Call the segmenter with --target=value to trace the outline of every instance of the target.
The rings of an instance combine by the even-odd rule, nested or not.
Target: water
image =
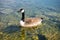
[[[21,7],[26,8],[35,8],[36,10],[36,7],[40,7],[38,8],[43,7],[47,7],[55,9],[59,11],[60,10],[59,6],[60,8],[60,0],[0,0],[0,8],[7,8],[17,9]],[[0,10],[1,10],[2,9],[0,9]]]
[[[40,26],[41,28],[38,27],[38,29],[35,30],[34,33],[36,33],[37,30],[38,35],[40,35],[40,34],[44,35],[44,37],[48,37],[47,39],[51,38],[51,40],[54,40],[56,38],[56,40],[58,40],[59,39],[59,32],[60,32],[60,0],[0,0],[0,32],[2,29],[5,29],[5,33],[6,31],[10,33],[12,32],[12,33],[15,33],[16,31],[20,31],[20,29],[19,28],[17,28],[17,26],[14,25],[18,25],[19,26],[19,22],[21,18],[21,13],[19,13],[17,12],[20,8],[24,8],[25,10],[26,17],[35,17],[36,16],[36,17],[42,17],[43,18],[42,27]],[[17,32],[17,35],[16,35],[18,38],[17,38],[19,40],[20,37],[17,36],[19,35],[19,32]],[[11,34],[12,38],[13,38],[13,36],[16,36]],[[58,35],[58,37],[56,36],[55,33]],[[22,32],[24,31],[22,30],[23,28],[21,28]],[[51,37],[53,35],[54,37],[52,37],[52,38]],[[12,27],[11,25],[13,25]],[[14,26],[16,27],[14,28]],[[47,36],[48,34],[49,36]],[[26,31],[29,32],[29,31]],[[31,32],[33,31],[30,32],[32,34]],[[39,34],[40,31],[40,34]],[[13,29],[11,30],[11,29]],[[29,37],[27,36],[27,37]],[[39,38],[39,36],[38,37]],[[27,29],[28,30],[28,29]],[[55,35],[55,36],[54,36]]]

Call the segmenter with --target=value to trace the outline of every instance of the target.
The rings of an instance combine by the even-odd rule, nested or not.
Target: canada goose
[[[36,18],[38,17],[34,18],[25,18],[25,10],[23,9],[19,9],[21,10],[17,11],[22,13],[22,17],[20,21],[20,26],[25,27],[34,27],[41,24],[43,18]]]

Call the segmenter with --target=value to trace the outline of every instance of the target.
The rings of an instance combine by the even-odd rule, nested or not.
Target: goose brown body
[[[26,18],[24,22],[25,22],[24,25],[20,25],[23,27],[34,27],[41,24],[42,20],[41,18]]]
[[[39,19],[41,18],[26,18],[25,20],[25,24],[30,24],[35,23],[41,20]]]

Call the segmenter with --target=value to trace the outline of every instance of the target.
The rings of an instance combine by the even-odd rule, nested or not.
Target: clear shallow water
[[[20,8],[24,8],[26,10],[26,15],[31,16],[31,15],[34,16],[34,15],[38,15],[38,14],[40,15],[40,14],[43,14],[43,13],[45,14],[45,13],[47,13],[47,12],[57,12],[57,13],[60,13],[60,0],[0,0],[0,12],[5,13],[5,14],[10,14],[11,13],[13,14],[14,13],[14,15],[19,15],[18,13],[16,13]],[[16,13],[16,14],[15,14]]]
[[[14,14],[17,15],[18,15],[18,13],[16,14],[15,13],[15,12],[17,12],[20,8],[24,8],[26,10],[26,14],[29,15],[36,15],[44,13],[45,14],[47,12],[55,12],[60,13],[60,0],[0,0],[0,12],[7,14],[14,13]]]
[[[1,29],[3,29],[3,31],[6,32],[1,35],[6,35],[3,37],[4,39],[6,37],[12,39],[12,40],[15,39],[15,40],[17,39],[17,40],[21,40],[19,38],[21,38],[20,35],[23,35],[24,37],[22,37],[22,38],[27,38],[27,40],[28,40],[28,37],[31,36],[30,38],[32,39],[32,35],[35,37],[36,36],[37,37],[38,36],[38,38],[42,40],[42,39],[45,39],[45,37],[47,37],[47,39],[50,39],[51,38],[51,40],[54,40],[54,39],[59,40],[59,38],[60,36],[59,36],[60,34],[59,33],[60,33],[60,0],[0,0],[0,31],[1,31]],[[30,28],[25,28],[26,29],[18,27],[19,26],[19,22],[21,18],[21,14],[17,12],[20,8],[24,8],[26,12],[26,17],[35,17],[36,15],[37,17],[42,17],[43,19],[42,25],[37,27],[36,29],[34,29],[32,28],[31,30]],[[25,33],[26,33],[26,35],[24,36],[23,32],[24,33],[23,29],[27,31]],[[30,34],[30,35],[27,35],[27,34]],[[37,34],[37,36],[35,34]],[[14,37],[16,37],[16,39]],[[8,34],[5,34],[8,33]],[[8,39],[5,39],[8,40]],[[22,30],[20,31],[20,30]],[[12,33],[10,34],[10,33]],[[31,34],[33,34],[31,35]],[[42,34],[40,35],[40,34]],[[9,35],[7,36],[7,35]],[[0,34],[1,34],[1,33]],[[9,37],[8,37],[9,36]],[[52,38],[51,37],[52,37]],[[1,38],[0,39],[1,39]]]
[[[21,16],[21,14],[16,12],[21,8],[24,8],[26,12],[27,17],[32,17],[36,16],[43,17],[45,20],[46,18],[49,19],[51,21],[55,22],[59,24],[60,20],[59,22],[60,18],[59,19],[60,15],[60,0],[0,0],[0,19],[1,17],[0,21],[1,20],[4,22],[8,22],[5,20],[9,20],[9,21],[13,20],[17,19],[15,20],[20,20]],[[12,18],[16,17],[15,18],[15,19]],[[10,18],[11,18],[11,19],[10,20]]]
[[[60,0],[0,0],[0,8],[7,8],[17,9],[21,7],[26,8],[31,8],[31,11],[33,7],[36,11],[37,6],[39,8],[43,7],[41,8],[48,8],[46,7],[51,8],[52,8],[56,10],[57,11],[59,11],[60,9]],[[0,10],[1,10],[2,9],[0,9]]]

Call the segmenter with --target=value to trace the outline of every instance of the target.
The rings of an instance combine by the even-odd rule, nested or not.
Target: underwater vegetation
[[[32,27],[32,28],[24,28],[19,25],[20,18],[21,16],[17,16],[15,14],[4,14],[4,13],[0,12],[1,15],[0,15],[0,40],[60,40],[60,13],[58,14],[56,12],[47,12],[47,13],[45,13],[44,14],[42,13],[42,14],[40,14],[41,16],[37,15],[37,16],[39,16],[39,17],[43,17],[43,21],[42,21],[42,24],[38,26],[35,27]],[[49,13],[48,15],[47,13]],[[52,14],[52,13],[54,13]],[[17,13],[17,12],[16,13]],[[38,13],[38,12],[37,12]],[[31,15],[32,15],[32,14]],[[35,15],[36,16],[36,15]],[[28,16],[27,17],[28,17]],[[31,16],[30,17],[31,17]]]
[[[60,6],[60,1],[58,0],[59,1],[55,0],[0,0],[0,40],[60,40],[60,7],[59,4]],[[21,18],[21,13],[17,13],[17,12],[20,8],[24,8],[26,11],[25,10],[26,15],[26,19],[28,17],[42,17],[43,19],[42,24],[38,26],[30,28],[24,28],[20,26],[19,22]]]

